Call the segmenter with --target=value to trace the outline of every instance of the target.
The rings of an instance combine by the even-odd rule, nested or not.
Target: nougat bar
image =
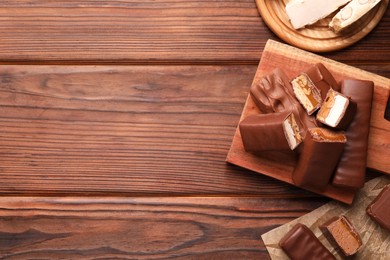
[[[295,97],[293,91],[291,84],[288,78],[281,69],[275,69],[269,74],[261,78],[255,80],[252,85],[250,91],[250,95],[256,105],[262,113],[269,113],[290,111],[294,113],[295,118],[298,124],[302,126],[300,130],[302,137],[304,137],[308,128],[314,127],[318,126],[314,116],[309,116]]]
[[[371,110],[373,94],[373,82],[353,79],[346,79],[341,82],[341,93],[351,98],[357,105],[357,110],[354,118],[345,134],[348,140],[336,171],[335,172],[332,183],[335,186],[356,189],[363,187],[365,180],[369,130],[370,126]]]
[[[293,0],[287,2],[286,8],[286,12],[294,29],[298,29],[308,25],[312,24],[321,19],[324,18],[336,10],[343,5],[349,2],[351,0],[332,0],[328,1],[310,0]]]
[[[323,100],[326,98],[327,92],[331,89],[332,89],[339,92],[340,91],[340,87],[339,85],[330,72],[322,63],[317,63],[312,66],[306,71],[305,72],[319,91]]]
[[[362,245],[362,241],[360,236],[347,217],[342,215],[342,216],[332,218],[322,225],[320,228],[324,233],[326,238],[330,241],[332,245],[339,247],[345,256],[350,256],[355,254],[360,249]]]
[[[329,24],[330,28],[337,33],[343,30],[349,26],[354,23],[367,13],[378,4],[382,0],[353,0],[344,7],[334,16]]]
[[[310,128],[302,144],[303,147],[297,163],[292,174],[293,183],[298,186],[314,188],[321,190],[325,189],[328,184],[340,158],[347,140],[345,136],[342,132],[337,132],[324,128]]]
[[[390,185],[386,185],[379,194],[369,205],[366,210],[367,214],[375,221],[381,226],[386,229],[390,232]]]
[[[313,114],[316,110],[320,108],[322,101],[321,93],[311,80],[309,76],[305,73],[302,73],[291,81],[294,93],[296,97],[305,109],[309,115]]]
[[[292,150],[296,148],[302,140],[299,130],[299,127],[295,120],[294,113],[286,111],[288,112],[273,113],[271,114],[260,114],[248,116],[244,120],[240,122],[239,127],[244,148],[247,152],[257,152],[273,150]]]
[[[332,260],[336,259],[332,253],[325,247],[308,227],[298,222],[291,230],[285,234],[285,236],[280,240],[279,245],[288,256],[293,260]]]
[[[356,103],[351,100],[347,97],[340,93],[330,88],[326,97],[319,111],[318,112],[316,117],[318,121],[324,124],[334,128],[345,130],[349,125],[353,119],[355,115],[357,107]]]

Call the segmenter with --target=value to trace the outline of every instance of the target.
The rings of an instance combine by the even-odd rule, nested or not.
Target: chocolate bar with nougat
[[[340,158],[347,140],[343,132],[337,132],[324,128],[310,128],[302,144],[303,146],[300,156],[292,174],[293,182],[298,186],[310,188],[314,188],[320,190],[324,190],[327,186],[336,167]]]
[[[317,109],[319,109],[322,103],[322,99],[321,94],[318,88],[314,84],[306,73],[302,73],[295,78],[291,82],[295,96],[305,109],[307,111],[308,115],[312,115]]]
[[[374,85],[372,81],[368,81],[352,79],[346,79],[341,82],[341,93],[346,96],[350,97],[357,105],[357,110],[354,118],[345,134],[348,140],[333,178],[332,185],[339,187],[343,187],[353,189],[357,189],[363,187],[365,180],[369,130],[370,126],[371,110],[373,95],[373,91]]]
[[[288,232],[286,233],[284,237],[280,240],[279,245],[288,256],[293,260],[333,260],[337,259],[334,256],[320,241],[308,227],[303,224],[298,223]]]
[[[239,127],[244,148],[247,152],[256,152],[276,150],[293,150],[301,143],[302,139],[300,132],[300,128],[296,121],[293,113],[288,111],[283,112],[268,114],[260,114],[248,116],[244,120],[240,122]]]
[[[301,127],[300,131],[303,138],[306,134],[307,128],[316,127],[318,126],[314,116],[309,116],[295,97],[293,91],[290,81],[281,69],[275,69],[273,72],[261,78],[255,80],[252,85],[250,91],[250,95],[256,105],[262,113],[270,113],[290,111],[294,113],[295,118],[297,122]]]
[[[339,92],[340,91],[340,87],[332,75],[326,67],[321,63],[317,63],[311,67],[306,71],[305,70],[306,75],[310,78],[311,82],[315,85],[319,92],[323,100],[325,100],[327,93],[330,89],[332,89]]]
[[[335,248],[340,248],[345,256],[351,256],[357,253],[362,246],[362,242],[361,237],[347,217],[342,215],[343,216],[334,217],[329,220],[320,227],[326,237],[332,245],[335,245]]]
[[[316,119],[320,122],[331,127],[343,130],[346,130],[349,125],[352,121],[355,115],[357,107],[356,103],[349,98],[338,92],[330,88],[320,109],[317,114]]]

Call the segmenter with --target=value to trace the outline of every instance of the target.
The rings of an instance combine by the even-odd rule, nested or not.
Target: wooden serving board
[[[273,1],[256,0],[257,7],[263,19],[270,29],[283,40],[293,45],[303,49],[315,52],[325,52],[338,50],[350,46],[364,37],[377,25],[386,11],[389,1],[390,0],[383,0],[368,13],[348,28],[337,34],[327,27],[332,18],[332,15],[319,21],[314,24],[298,30],[293,28],[285,11],[285,6],[291,0],[271,0]]]
[[[271,72],[276,68],[280,68],[286,73],[289,78],[292,78],[313,64],[320,62],[324,64],[331,72],[337,81],[347,78],[354,78],[364,80],[372,80],[375,84],[370,129],[367,165],[370,168],[390,174],[390,122],[384,119],[384,112],[389,94],[390,84],[390,80],[386,78],[307,52],[272,40],[268,40],[262,55],[254,80]],[[237,127],[231,147],[227,156],[227,162],[243,167],[288,183],[293,184],[291,175],[296,163],[296,157],[292,154],[280,152],[264,153],[257,155],[245,152],[241,139],[240,133]],[[311,190],[312,191],[349,204],[353,202],[354,192],[334,187],[330,185],[322,192]],[[241,117],[240,121],[249,115],[259,113],[261,113],[248,95]]]

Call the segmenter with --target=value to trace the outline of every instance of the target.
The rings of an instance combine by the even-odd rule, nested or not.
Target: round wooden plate
[[[305,28],[297,30],[293,28],[289,21],[288,17],[285,11],[285,5],[290,0],[256,0],[257,7],[263,19],[270,29],[279,37],[290,44],[303,49],[314,52],[328,52],[342,49],[355,43],[364,37],[378,24],[385,12],[389,2],[389,0],[383,0],[368,13],[348,28],[338,34],[329,29],[328,25],[331,20],[332,15],[319,21],[316,23]]]

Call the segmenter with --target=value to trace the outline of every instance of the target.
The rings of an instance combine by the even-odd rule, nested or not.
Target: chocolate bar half
[[[323,128],[310,128],[302,144],[303,147],[297,163],[292,174],[293,183],[298,186],[314,188],[321,190],[325,189],[328,184],[340,158],[347,140],[343,132],[337,132]]]
[[[320,122],[331,127],[343,130],[347,129],[347,128],[352,121],[356,113],[356,109],[357,107],[356,103],[351,100],[347,97],[340,93],[330,88],[320,109],[317,114],[316,119]]]
[[[376,222],[381,226],[386,229],[390,232],[390,185],[386,185],[379,194],[369,205],[366,210],[367,214]]]
[[[317,63],[311,67],[306,71],[305,72],[313,83],[316,86],[320,93],[323,100],[326,98],[327,92],[331,89],[332,89],[336,91],[340,91],[340,87],[328,69],[321,63]]]
[[[365,180],[369,130],[370,126],[371,110],[374,85],[372,81],[367,81],[352,79],[346,79],[341,82],[341,93],[351,98],[357,105],[357,110],[354,118],[345,134],[348,140],[336,171],[335,172],[332,183],[335,186],[356,189],[363,187]]]
[[[337,245],[341,250],[345,256],[350,256],[355,254],[360,249],[362,245],[362,241],[360,235],[353,226],[351,222],[344,216],[340,216],[338,217],[334,217],[329,220],[320,227],[323,232],[332,245]]]
[[[294,113],[295,119],[300,126],[302,126],[300,130],[302,137],[304,137],[308,128],[314,127],[318,126],[314,116],[309,116],[295,97],[293,91],[290,81],[281,69],[275,69],[273,72],[259,79],[255,79],[250,90],[250,94],[254,102],[262,113],[269,113],[290,111]]]
[[[316,110],[320,108],[322,101],[321,94],[319,90],[314,84],[306,73],[302,73],[292,80],[291,82],[295,96],[305,109],[309,115],[313,114]]]
[[[279,245],[288,256],[293,260],[326,260],[330,259],[332,260],[336,259],[332,253],[325,247],[308,227],[300,223],[298,223],[280,240]]]
[[[258,114],[249,116],[239,123],[239,127],[244,148],[247,152],[258,152],[272,150],[293,150],[301,143],[302,139],[299,131],[299,127],[292,112],[285,112],[268,114]]]

